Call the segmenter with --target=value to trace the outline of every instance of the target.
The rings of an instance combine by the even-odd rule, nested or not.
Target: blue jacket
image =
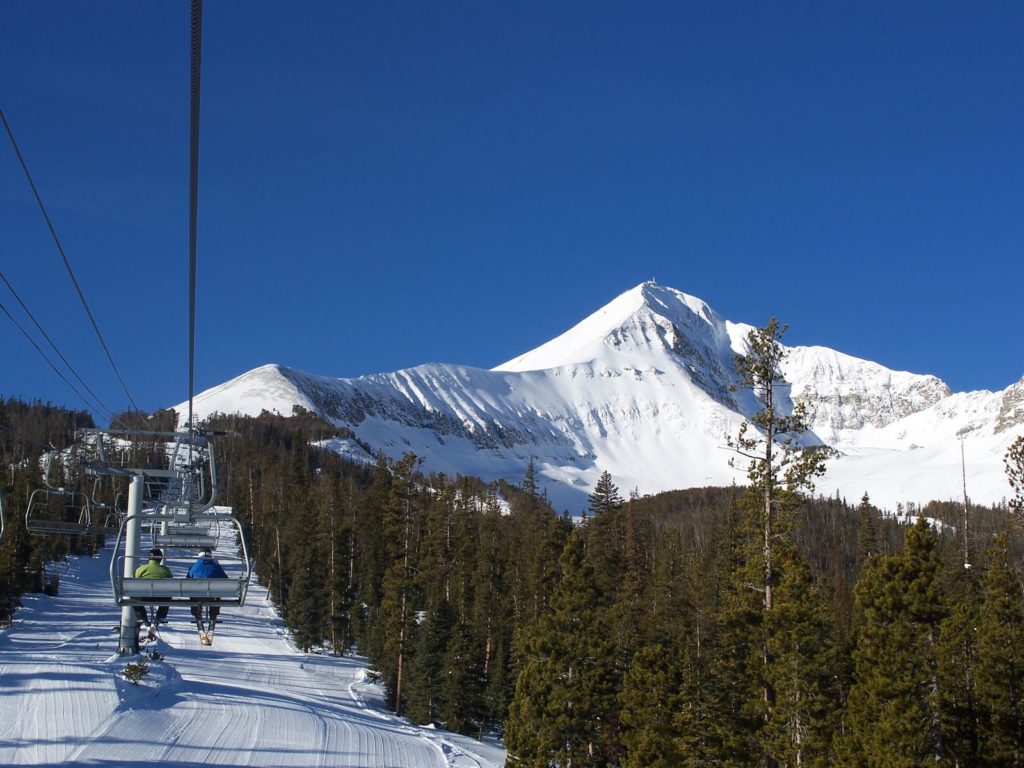
[[[227,575],[223,568],[214,560],[212,556],[202,556],[191,566],[187,574],[187,578],[227,578]]]

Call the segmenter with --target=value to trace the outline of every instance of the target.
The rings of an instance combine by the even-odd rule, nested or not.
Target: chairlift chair
[[[33,491],[30,495],[25,520],[26,529],[30,535],[47,535],[51,534],[70,535],[114,535],[119,531],[116,526],[107,525],[106,521],[94,524],[89,504],[85,502],[79,507],[77,503],[78,491],[74,489],[61,489],[41,488]],[[50,514],[51,499],[55,497],[66,499],[64,517],[55,517]],[[66,519],[68,510],[73,510],[78,513],[74,520]]]
[[[219,524],[216,520],[207,525],[192,525],[175,522],[159,521],[154,519],[151,524],[150,538],[153,546],[161,548],[201,549],[207,547],[215,550],[219,539]]]
[[[101,488],[102,478],[96,477],[91,494],[87,497],[85,502],[88,506],[89,533],[101,533],[108,536],[114,536],[117,532],[125,510],[119,505],[122,497],[121,493],[116,493],[112,502],[101,501],[98,496]]]
[[[51,481],[51,474],[54,452],[47,453],[43,477],[44,487],[33,490],[29,497],[25,518],[26,531],[33,535],[59,534],[64,535],[115,535],[118,528],[95,522],[89,498],[79,501],[83,495],[77,488],[54,485]],[[55,499],[64,499],[59,512],[54,512]]]
[[[252,570],[252,565],[240,524],[234,516],[220,515],[217,520],[231,521],[238,532],[238,539],[241,549],[241,572],[236,578],[231,575],[231,561],[237,558],[227,558],[228,578],[178,578],[150,579],[121,576],[125,556],[120,553],[124,540],[125,524],[134,516],[127,516],[119,530],[110,567],[110,576],[115,605],[120,607],[127,606],[175,603],[193,605],[197,603],[214,602],[223,607],[244,606]]]

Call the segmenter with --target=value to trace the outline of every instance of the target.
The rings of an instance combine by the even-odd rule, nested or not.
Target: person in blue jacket
[[[211,578],[227,578],[227,574],[222,567],[214,558],[210,548],[204,547],[200,552],[200,556],[188,571],[186,578],[206,579]],[[200,602],[191,606],[191,612],[200,630],[201,640],[207,645],[207,632],[202,622],[202,612],[203,606]],[[210,629],[210,636],[212,639],[212,630],[219,615],[220,607],[212,603],[209,607]]]

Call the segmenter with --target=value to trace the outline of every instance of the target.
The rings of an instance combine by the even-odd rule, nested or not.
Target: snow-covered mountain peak
[[[304,391],[294,383],[291,370],[276,364],[266,364],[201,393],[194,398],[194,406],[197,413],[206,414],[216,413],[258,415],[264,410],[290,415],[295,404],[311,410],[313,405]],[[184,406],[180,405],[176,408],[181,411]]]
[[[665,350],[699,348],[714,352],[713,357],[719,357],[721,350],[729,346],[728,333],[725,322],[703,300],[649,280],[620,295],[564,333],[535,349],[497,366],[492,370],[515,372],[552,369],[599,361],[614,365],[616,359],[623,365],[635,364],[635,360],[625,360],[625,356],[661,355]]]

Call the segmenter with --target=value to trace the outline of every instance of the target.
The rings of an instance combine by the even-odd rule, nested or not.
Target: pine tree
[[[865,492],[857,508],[859,525],[858,530],[858,564],[862,567],[870,557],[880,553],[880,546],[877,521],[880,513],[870,502],[869,496]]]
[[[455,619],[454,613],[448,601],[442,597],[414,629],[415,642],[409,644],[415,649],[408,664],[403,687],[406,699],[405,714],[416,723],[434,723],[438,721],[441,712],[445,707],[443,687],[447,671],[445,661]]]
[[[720,585],[714,604],[710,631],[700,637],[700,646],[689,650],[692,661],[684,680],[686,705],[678,714],[679,744],[687,768],[709,765],[756,766],[764,763],[764,751],[758,737],[764,723],[763,658],[765,648],[763,603],[758,588],[762,574],[757,524],[748,510],[733,506],[729,511],[715,568]]]
[[[594,568],[598,588],[605,605],[609,605],[614,601],[624,569],[625,551],[625,517],[623,513],[623,501],[609,473],[604,471],[589,498],[589,516],[586,520],[588,557]]]
[[[750,484],[747,496],[750,504],[759,509],[761,541],[759,589],[762,595],[762,630],[774,631],[780,624],[766,620],[774,609],[774,598],[779,576],[778,550],[789,531],[792,513],[802,500],[802,494],[813,491],[813,480],[824,472],[825,462],[831,452],[827,449],[806,448],[800,443],[807,428],[805,406],[798,402],[787,416],[776,403],[775,388],[785,383],[782,367],[786,352],[780,341],[786,329],[773,317],[764,328],[752,330],[747,337],[747,354],[734,356],[739,386],[750,389],[762,408],[748,421],[743,422],[736,438],[728,438],[729,446],[748,461],[747,476]],[[771,722],[777,694],[771,682],[775,679],[769,635],[763,633],[760,677],[764,682],[762,698],[762,716],[765,723]],[[767,761],[770,766],[773,761],[769,751]]]
[[[485,695],[487,680],[483,672],[480,644],[472,626],[464,621],[460,621],[452,628],[444,661],[444,676],[438,713],[441,721],[447,730],[478,736],[487,725],[490,715],[485,704]]]
[[[743,423],[736,438],[728,438],[728,445],[749,460],[747,474],[752,493],[758,496],[761,507],[764,606],[766,611],[772,610],[776,566],[774,552],[780,512],[790,511],[798,499],[798,493],[813,491],[813,480],[824,472],[825,461],[830,454],[827,449],[805,449],[800,443],[801,436],[808,430],[805,407],[797,402],[790,415],[784,415],[775,400],[775,388],[785,383],[781,368],[786,352],[780,341],[786,329],[773,317],[764,328],[752,330],[747,337],[747,354],[734,356],[740,386],[751,389],[761,408],[749,421]],[[751,424],[758,434],[748,435]]]
[[[547,611],[549,599],[558,580],[560,555],[564,546],[569,528],[566,522],[559,519],[544,498],[533,493],[522,493],[512,499],[506,543],[511,571],[509,575],[514,626],[521,627],[532,622]],[[532,464],[524,485],[531,485]]]
[[[654,642],[667,642],[679,633],[687,615],[700,609],[690,604],[692,594],[695,590],[689,580],[692,575],[691,551],[686,551],[679,531],[671,527],[665,527],[650,534],[650,569],[638,567],[627,569],[625,582],[621,591],[620,613],[637,610],[629,606],[636,602],[643,615],[639,616],[641,634]],[[707,581],[707,573],[702,576]],[[707,607],[710,613],[711,603]]]
[[[771,718],[765,721],[761,736],[766,752],[778,766],[828,766],[833,764],[832,737],[839,720],[840,704],[835,672],[837,666],[836,631],[832,617],[830,600],[821,582],[813,578],[805,562],[794,550],[780,558],[780,576],[774,609],[766,615],[766,643],[772,663],[768,668],[769,683],[775,695]]]
[[[614,483],[611,474],[607,471],[603,471],[593,491],[588,498],[588,507],[591,515],[596,516],[616,511],[622,508],[624,501]]]
[[[976,766],[979,760],[978,741],[979,710],[977,699],[975,672],[977,663],[978,610],[981,599],[981,591],[973,569],[958,568],[948,588],[949,615],[942,621],[938,649],[938,680],[942,725],[943,751],[952,766]]]
[[[506,521],[493,499],[487,505],[480,521],[478,551],[474,566],[474,600],[472,608],[472,620],[482,639],[481,677],[484,684],[481,726],[502,720],[506,714],[514,683],[510,673],[510,649],[512,642],[512,606],[508,586],[507,557],[503,537]]]
[[[310,455],[305,434],[300,430],[288,456],[288,475],[281,478],[280,490],[286,513],[287,525],[283,526],[280,543],[283,571],[279,576],[281,602],[285,618],[292,631],[297,646],[305,652],[322,643],[326,611],[326,577],[325,559],[321,550],[322,532],[319,526],[320,516],[312,503],[313,495],[309,480]]]
[[[1005,470],[1011,487],[1014,492],[1014,498],[1010,500],[1010,505],[1016,512],[1019,518],[1024,517],[1024,435],[1016,438],[1009,448],[1004,459]]]
[[[847,730],[838,748],[844,765],[872,768],[899,768],[932,765],[942,758],[940,718],[936,676],[938,629],[945,612],[939,581],[940,568],[936,536],[922,517],[906,534],[903,551],[896,555],[871,558],[857,586],[856,597],[863,619],[854,656],[855,678],[847,702],[845,722]]]
[[[645,628],[649,633],[652,629],[644,626],[649,614],[645,600],[645,592],[649,582],[649,572],[644,552],[649,544],[638,519],[637,500],[634,495],[630,500],[622,513],[624,532],[624,539],[622,543],[621,574],[618,580],[616,598],[611,608],[612,623],[616,630],[616,643],[620,650],[621,658],[628,661],[644,644]],[[676,613],[673,623],[678,623],[681,617]]]
[[[422,515],[421,502],[417,495],[417,477],[415,473],[420,461],[414,454],[408,453],[392,467],[394,476],[384,526],[390,550],[390,564],[384,576],[377,631],[381,637],[383,651],[379,663],[384,674],[389,700],[398,715],[402,714],[404,706],[403,677],[410,652],[413,647],[412,639],[418,595],[416,588],[415,567]]]
[[[356,551],[356,539],[354,527],[355,514],[353,500],[354,490],[351,482],[332,477],[330,482],[321,482],[321,493],[329,500],[324,502],[323,511],[328,517],[325,525],[329,532],[328,581],[328,623],[332,651],[343,653],[349,652],[353,639],[353,633],[356,622],[354,618],[356,575],[355,571]],[[330,503],[332,489],[339,486],[344,487],[337,499],[337,509]]]
[[[527,495],[535,497],[539,497],[538,487],[536,477],[536,469],[533,457],[530,457],[521,486],[521,490]]]
[[[980,749],[985,766],[1024,766],[1024,602],[1018,573],[1011,563],[1007,538],[1004,533],[996,542],[992,549],[989,569],[983,584],[984,596],[979,612],[977,649],[976,686],[979,708]]]
[[[394,480],[390,465],[381,453],[377,458],[369,485],[362,495],[355,511],[355,545],[356,549],[355,576],[356,587],[367,610],[355,614],[356,639],[369,658],[377,660],[384,655],[383,645],[385,637],[381,631],[378,616],[383,600],[385,574],[391,566],[394,556],[391,550],[393,530],[385,531],[385,523],[392,520],[389,510]]]
[[[619,697],[621,709],[621,738],[626,752],[621,763],[626,768],[677,768],[683,760],[676,741],[677,734],[673,718],[684,704],[682,693],[682,670],[676,650],[659,643],[642,648],[635,654],[625,675]]]
[[[520,635],[521,653],[524,660],[508,715],[505,741],[510,765],[545,767],[553,765],[604,766],[609,764],[608,752],[615,748],[607,739],[607,716],[617,706],[614,649],[608,639],[608,631],[598,595],[593,585],[593,569],[586,560],[582,534],[577,530],[569,538],[561,559],[561,580],[551,600],[551,610]]]
[[[297,488],[291,493],[296,506],[292,509],[291,524],[286,533],[286,539],[296,538],[289,542],[286,552],[288,597],[285,607],[285,617],[293,633],[296,645],[306,653],[322,643],[326,600],[324,560],[318,550],[318,543],[322,540],[315,524],[313,512],[305,501],[305,494],[300,495]]]

